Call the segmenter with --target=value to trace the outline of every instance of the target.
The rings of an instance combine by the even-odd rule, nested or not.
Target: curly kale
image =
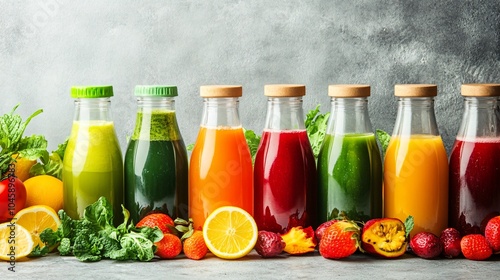
[[[156,249],[154,242],[160,241],[163,236],[162,232],[158,229],[146,228],[137,229],[133,224],[128,222],[130,216],[128,210],[122,206],[124,222],[117,227],[113,226],[113,213],[112,206],[106,198],[102,197],[99,200],[85,208],[83,219],[77,220],[72,219],[62,210],[58,212],[62,223],[56,231],[49,229],[44,230],[40,236],[42,241],[46,243],[45,248],[38,248],[31,256],[41,256],[47,253],[49,248],[59,243],[58,249],[61,255],[67,255],[72,254],[81,261],[98,261],[104,258],[119,260],[132,260],[149,261],[154,257],[154,253]]]

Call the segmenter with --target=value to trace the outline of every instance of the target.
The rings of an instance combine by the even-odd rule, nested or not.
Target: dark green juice
[[[174,111],[158,110],[147,112],[138,112],[136,127],[128,146],[125,157],[125,204],[130,213],[132,219],[136,223],[149,213],[158,212],[166,213],[173,219],[180,217],[187,220],[188,199],[187,192],[188,161],[186,149],[178,128]]]
[[[363,134],[331,135],[327,134],[322,148],[319,155],[317,164],[319,185],[318,196],[319,207],[318,216],[320,223],[335,218],[341,218],[346,216],[350,219],[364,221],[382,216],[382,165],[381,158],[374,134]]]

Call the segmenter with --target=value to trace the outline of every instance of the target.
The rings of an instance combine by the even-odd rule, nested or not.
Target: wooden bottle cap
[[[264,90],[264,92],[265,96],[276,97],[295,97],[304,96],[306,91],[305,85],[295,84],[273,84],[271,85],[265,85]]]
[[[463,84],[461,87],[461,95],[464,96],[477,97],[481,97],[500,96],[500,84]]]
[[[431,84],[397,84],[399,85],[395,85],[395,96],[402,97],[432,97],[437,96],[437,85]]]
[[[348,98],[351,97],[366,97],[370,96],[370,86],[368,85],[354,84],[338,84],[334,85],[329,85],[328,90],[328,95],[332,97]]]
[[[200,87],[200,97],[215,98],[236,97],[241,97],[242,95],[242,86],[240,85],[206,85]]]

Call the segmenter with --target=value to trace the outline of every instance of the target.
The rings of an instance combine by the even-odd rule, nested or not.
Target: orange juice
[[[253,215],[253,177],[251,156],[241,127],[217,127],[217,128],[201,126],[197,140],[191,156],[189,174],[189,217],[193,218],[194,222],[194,226],[197,230],[202,227],[207,216],[213,211],[219,207],[228,205],[240,207]]]
[[[411,214],[414,218],[414,226],[411,235],[424,231],[431,232],[439,236],[442,230],[447,227],[448,205],[448,162],[446,152],[440,136],[424,135],[413,135],[409,136],[393,136],[387,150],[384,165],[384,217],[394,217],[403,221]]]

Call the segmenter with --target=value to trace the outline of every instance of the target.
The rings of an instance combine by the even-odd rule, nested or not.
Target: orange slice
[[[241,208],[230,206],[219,207],[209,215],[206,220],[203,227],[203,235],[206,245],[212,253],[220,258],[227,259],[236,259],[246,256],[254,247],[256,243],[258,234],[258,228],[252,216],[247,212]]]

